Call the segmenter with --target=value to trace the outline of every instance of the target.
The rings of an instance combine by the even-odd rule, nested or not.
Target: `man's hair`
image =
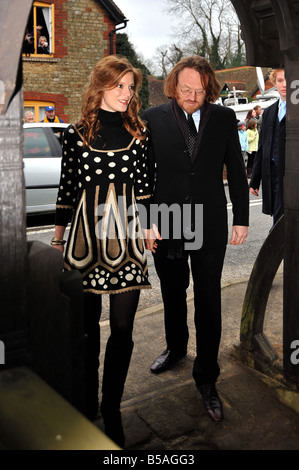
[[[200,74],[201,78],[206,94],[205,101],[211,102],[215,102],[218,98],[220,94],[221,88],[219,83],[216,78],[215,72],[207,60],[200,56],[192,56],[181,59],[174,67],[167,77],[165,81],[164,88],[165,95],[169,98],[176,98],[177,94],[178,76],[181,71],[186,68],[190,68],[196,70]]]
[[[282,68],[278,68],[276,69],[272,69],[272,70],[269,76],[269,79],[273,85],[275,85],[277,76],[277,73],[280,71],[284,71],[284,69]]]

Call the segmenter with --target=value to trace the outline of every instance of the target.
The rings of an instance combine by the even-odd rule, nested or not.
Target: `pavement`
[[[223,403],[224,413],[224,420],[220,423],[213,422],[204,409],[201,397],[195,386],[192,376],[192,367],[195,354],[195,331],[193,321],[193,298],[191,290],[188,297],[189,338],[188,355],[170,370],[158,375],[150,373],[150,366],[154,359],[165,349],[163,315],[163,303],[153,303],[137,312],[134,329],[134,349],[121,407],[126,440],[125,451],[162,451],[239,450],[299,450],[299,392],[284,383],[279,376],[270,377],[248,366],[238,358],[239,336],[242,307],[248,279],[240,279],[233,282],[224,284],[222,290],[223,331],[219,357],[221,372],[217,385],[218,391]],[[281,268],[276,275],[268,301],[264,325],[264,333],[279,355],[275,363],[275,370],[282,371],[282,323],[283,301],[283,274]],[[109,334],[109,321],[104,319],[101,323],[102,350],[100,360],[103,365],[104,346]],[[104,430],[101,416],[94,422],[98,428]]]

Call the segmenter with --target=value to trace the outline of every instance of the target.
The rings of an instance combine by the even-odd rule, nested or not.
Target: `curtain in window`
[[[49,39],[49,50],[51,54],[53,52],[52,41],[52,9],[48,7],[43,7],[42,10],[43,15],[46,25],[48,31]]]

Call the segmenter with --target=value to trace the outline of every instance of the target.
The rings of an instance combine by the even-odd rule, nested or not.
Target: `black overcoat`
[[[194,151],[191,158],[188,152],[186,119],[182,110],[173,101],[166,104],[147,109],[142,116],[147,121],[150,132],[150,151],[149,158],[154,189],[153,201],[157,204],[187,204],[191,201],[196,204],[202,204],[204,209],[204,243],[210,241],[214,244],[221,237],[227,233],[227,201],[223,181],[223,172],[225,164],[233,213],[233,225],[249,226],[249,194],[247,180],[238,135],[236,117],[234,111],[219,105],[205,103],[201,110],[200,126]]]
[[[277,118],[279,101],[265,109],[263,113],[263,118],[259,141],[258,149],[254,161],[250,185],[254,189],[259,189],[261,183],[262,181],[263,201],[263,206],[262,210],[264,214],[273,215],[272,206],[271,170],[271,154],[273,138],[273,133],[275,126],[275,122]],[[278,164],[279,168],[279,188],[280,194],[283,194],[283,179],[285,171],[285,147],[286,125],[286,118],[283,118],[279,126],[279,160]]]

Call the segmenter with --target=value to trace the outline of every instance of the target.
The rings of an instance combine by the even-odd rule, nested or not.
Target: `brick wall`
[[[76,122],[80,115],[82,94],[88,80],[89,74],[98,60],[110,53],[109,36],[109,31],[115,28],[115,25],[96,1],[92,0],[54,0],[55,10],[55,53],[53,58],[45,56],[39,57],[23,58],[24,100],[48,100],[54,102],[58,115],[66,122]]]

